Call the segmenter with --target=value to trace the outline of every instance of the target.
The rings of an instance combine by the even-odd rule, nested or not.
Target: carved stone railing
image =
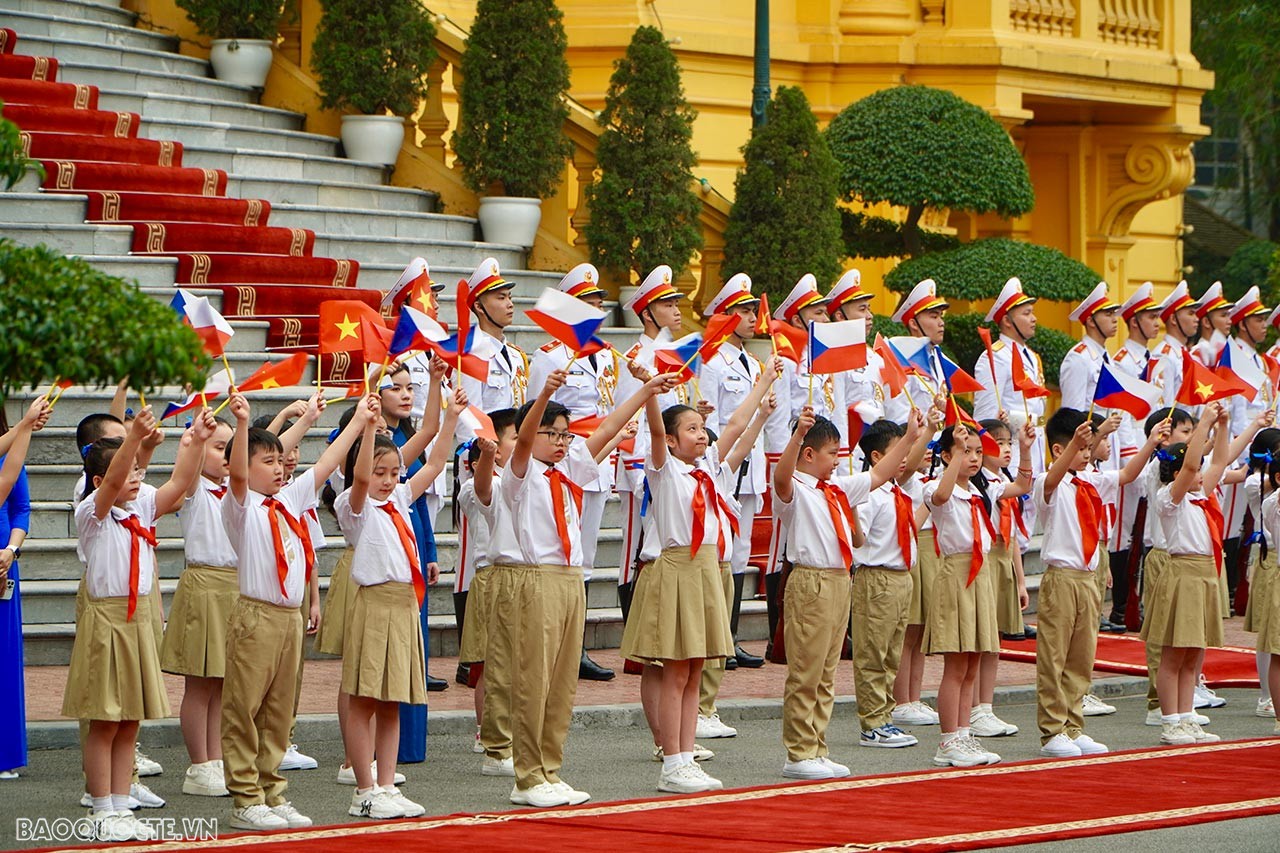
[[[1155,48],[1161,46],[1164,5],[1163,0],[1098,0],[1098,33],[1102,41],[1120,45]]]
[[[1077,10],[1071,0],[1010,0],[1010,20],[1014,30],[1028,33],[1055,36],[1070,36],[1074,34]]]

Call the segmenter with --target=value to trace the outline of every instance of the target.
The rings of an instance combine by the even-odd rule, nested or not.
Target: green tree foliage
[[[695,112],[684,98],[678,61],[659,29],[643,26],[637,29],[623,57],[616,62],[600,120],[604,128],[596,151],[602,177],[586,190],[592,218],[584,231],[594,264],[605,270],[643,274],[659,264],[669,264],[678,277],[702,243],[699,222],[700,202],[692,186],[696,156],[691,147]]]
[[[1215,86],[1205,100],[1217,108],[1219,115],[1239,120],[1242,144],[1238,146],[1244,198],[1242,206],[1247,218],[1256,210],[1265,218],[1262,224],[1271,240],[1280,242],[1280,103],[1276,102],[1280,88],[1280,4],[1255,0],[1193,0],[1192,48],[1201,63],[1215,72]]]
[[[567,43],[560,10],[552,0],[478,0],[473,26],[461,64],[459,127],[452,140],[466,183],[477,192],[497,191],[508,196],[547,198],[553,195],[572,148],[562,129],[569,112],[565,100],[571,74],[565,55]]]
[[[187,16],[200,32],[213,39],[246,39],[273,40],[277,37],[279,24],[283,14],[285,4],[279,0],[175,0],[177,6],[186,12]]]
[[[994,324],[985,323],[985,313],[948,313],[945,320],[944,348],[958,365],[971,372],[980,358],[985,357],[984,345],[978,334],[978,328],[986,328],[991,331],[993,340],[1000,335]],[[1029,342],[1029,346],[1041,356],[1045,373],[1045,380],[1049,385],[1058,386],[1059,372],[1062,361],[1066,354],[1078,341],[1065,333],[1043,326],[1038,326],[1036,333]]]
[[[0,316],[5,317],[5,334],[0,336],[0,396],[7,398],[12,391],[65,377],[83,385],[108,385],[128,375],[134,387],[147,388],[170,385],[202,387],[210,362],[197,335],[182,323],[173,309],[142,293],[135,285],[96,270],[83,260],[68,258],[45,246],[25,247],[0,238]]]
[[[12,122],[0,117],[0,178],[4,183],[5,191],[11,188],[22,178],[28,166],[36,168],[43,172],[43,166],[37,161],[31,160],[23,155],[19,128]],[[0,109],[4,103],[0,101]]]
[[[756,128],[743,150],[744,166],[735,180],[735,201],[725,233],[723,272],[727,276],[743,271],[772,296],[783,296],[804,273],[812,272],[820,282],[832,282],[840,272],[840,259],[844,254],[836,186],[837,167],[802,89],[781,86],[768,106],[766,123]]]
[[[903,239],[902,224],[892,220],[842,208],[840,212],[842,233],[845,251],[850,257],[871,259],[900,256],[903,250]],[[960,246],[960,241],[954,236],[921,229],[919,234],[923,251],[928,252],[942,251]]]
[[[1053,248],[1001,238],[991,238],[964,244],[954,249],[928,254],[903,262],[886,276],[885,283],[893,292],[906,293],[923,279],[932,278],[937,282],[939,294],[953,299],[980,300],[995,298],[1010,276],[1018,276],[1028,294],[1041,298],[1062,301],[1077,301],[1088,295],[1101,279],[1097,272]]]
[[[312,66],[317,75],[322,93],[322,105],[363,115],[410,115],[427,93],[427,72],[436,55],[433,41],[437,30],[429,14],[416,0],[383,0],[375,4],[363,0],[322,0],[324,12],[313,45]]]
[[[1225,297],[1233,302],[1241,298],[1248,289],[1255,285],[1259,287],[1263,301],[1272,305],[1278,293],[1268,278],[1270,269],[1280,250],[1280,245],[1266,240],[1255,240],[1244,244],[1235,251],[1222,270],[1222,282]]]
[[[908,209],[907,218],[902,227],[902,244],[891,254],[916,256],[925,251],[918,222],[926,207],[949,208],[982,213],[992,211],[1009,218],[1032,210],[1034,197],[1026,165],[1004,129],[983,110],[948,91],[913,85],[881,90],[846,107],[830,123],[826,134],[840,167],[839,189],[846,199],[870,204],[885,202]]]

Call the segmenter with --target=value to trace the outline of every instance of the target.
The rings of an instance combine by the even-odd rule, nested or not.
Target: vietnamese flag
[[[772,320],[767,298],[767,294],[762,293],[760,297],[760,302],[757,314],[757,322],[753,329],[754,336],[761,337],[768,333],[770,329]]]
[[[242,393],[258,390],[287,387],[300,384],[308,362],[309,354],[299,351],[283,361],[274,364],[269,361],[244,380],[237,388]]]
[[[363,357],[366,364],[381,364],[390,360],[390,349],[393,342],[393,332],[385,326],[380,316],[375,319],[363,315],[360,320],[360,334],[362,342],[361,348]]]
[[[978,326],[978,332],[979,336],[983,342],[986,356],[988,360],[993,380],[995,382],[996,373],[992,343],[991,334],[990,330],[983,326]]]
[[[736,315],[715,314],[708,321],[703,334],[703,342],[699,349],[699,357],[704,361],[708,360],[714,356],[719,349],[734,333],[739,323],[741,318]]]
[[[770,332],[778,355],[799,364],[802,360],[808,344],[808,336],[804,331],[784,322],[776,320],[770,320]]]
[[[985,456],[999,457],[1001,453],[1000,448],[994,437],[975,420],[972,415],[957,403],[953,395],[949,395],[945,411],[945,425],[952,427],[963,425],[970,432],[978,436]]]
[[[1259,354],[1264,366],[1267,376],[1270,388],[1271,395],[1274,399],[1278,387],[1280,387],[1280,361],[1266,354]]]
[[[907,383],[907,374],[893,350],[883,336],[878,335],[873,348],[876,353],[880,355],[883,363],[881,370],[881,380],[888,389],[890,397],[895,397],[904,391]]]
[[[364,351],[364,343],[361,333],[361,318],[382,325],[381,315],[375,309],[364,302],[356,300],[330,300],[319,303],[319,353]]]
[[[1016,390],[1023,394],[1024,398],[1048,397],[1050,393],[1047,388],[1034,382],[1027,376],[1018,346],[1011,347],[1012,357],[1011,377],[1013,386]]]
[[[469,286],[466,279],[459,279],[456,296],[457,322],[456,334],[459,341],[469,341],[471,311]],[[470,350],[468,345],[463,351]]]
[[[1253,389],[1246,383],[1234,375],[1225,375],[1217,374],[1191,357],[1188,350],[1183,350],[1183,381],[1176,395],[1177,402],[1193,407],[1238,394],[1246,394]]]
[[[597,431],[605,419],[605,416],[596,415],[578,418],[569,422],[569,431],[575,435],[583,438],[587,438]],[[618,444],[619,449],[626,453],[634,453],[635,438],[628,438],[623,440]]]

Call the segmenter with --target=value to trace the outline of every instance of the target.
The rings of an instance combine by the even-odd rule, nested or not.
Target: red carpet
[[[55,58],[24,56],[5,53],[0,55],[0,77],[4,78],[21,79],[41,81],[56,81],[58,62]]]
[[[353,288],[347,288],[340,294],[335,294],[331,287],[278,284],[255,284],[251,285],[211,285],[223,292],[222,309],[223,316],[262,319],[274,317],[314,316],[318,304],[323,301],[338,298],[365,302],[377,311],[380,307],[382,292],[378,290]]]
[[[132,222],[135,232],[132,251],[136,253],[154,253],[171,254],[175,252],[234,253],[249,255],[278,255],[294,257],[310,257],[314,247],[315,233],[306,229],[179,222]]]
[[[304,258],[262,255],[242,255],[227,253],[201,253],[197,254],[166,252],[179,260],[177,279],[178,283],[199,285],[208,284],[268,283],[319,285],[350,287],[355,286],[359,266],[356,261],[325,258]]]
[[[1083,759],[1032,762],[966,770],[950,770],[736,790],[678,798],[585,805],[574,809],[450,816],[225,838],[216,841],[149,845],[147,850],[251,850],[257,853],[290,853],[310,849],[332,853],[365,853],[374,845],[401,853],[480,849],[489,853],[636,851],[659,853],[788,853],[792,851],[879,850],[945,851],[979,849],[1171,827],[1280,813],[1280,738],[1177,749],[1147,750]]]
[[[81,109],[98,109],[98,91],[96,87],[81,84],[53,83],[40,81],[0,78],[0,101],[15,103]]]
[[[1211,687],[1259,687],[1255,658],[1255,649],[1232,647],[1207,649],[1203,670],[1207,684]],[[1136,634],[1115,635],[1103,634],[1098,637],[1095,671],[1119,673],[1147,677],[1144,641]],[[1035,663],[1035,639],[1019,641],[1001,640],[1001,659]]]
[[[45,188],[67,190],[126,190],[152,192],[163,192],[201,196],[219,196],[225,194],[227,178],[225,171],[217,169],[183,168],[66,161],[62,160],[54,161],[47,160],[42,162],[46,171]]]
[[[140,117],[134,113],[51,107],[5,103],[2,110],[4,116],[24,130],[72,133],[85,136],[136,137],[139,129]]]
[[[182,143],[125,137],[103,136],[87,136],[77,133],[64,133],[41,131],[30,131],[23,129],[22,133],[28,156],[43,160],[69,160],[157,166],[182,166]]]
[[[18,39],[17,33],[13,30],[8,28],[0,28],[0,54],[11,54]]]
[[[198,197],[155,193],[87,191],[82,193],[88,197],[87,221],[112,222],[195,222],[211,224],[254,226],[267,224],[271,208],[267,200]]]

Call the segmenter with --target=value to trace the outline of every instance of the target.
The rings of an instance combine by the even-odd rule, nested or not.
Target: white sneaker
[[[909,726],[925,726],[934,724],[938,721],[933,719],[932,715],[921,709],[914,703],[895,705],[891,713],[891,718],[894,724]]]
[[[843,778],[851,775],[850,767],[834,762],[826,756],[821,756],[818,760],[831,770],[834,778]]]
[[[575,789],[570,785],[562,780],[562,781],[550,784],[567,796],[569,805],[579,805],[587,802],[592,798],[589,793]]]
[[[1083,698],[1082,703],[1082,710],[1083,716],[1102,716],[1116,713],[1117,710],[1115,706],[1105,703],[1093,693],[1086,693]]]
[[[1219,696],[1206,685],[1205,679],[1202,672],[1194,689],[1194,708],[1214,708],[1226,706],[1227,701],[1225,698]]]
[[[1002,720],[991,711],[975,709],[971,709],[970,723],[970,729],[973,736],[978,737],[1001,737],[1013,735],[1018,732],[1018,727]]]
[[[148,824],[138,819],[134,813],[130,811],[123,811],[118,813],[122,821],[127,823],[131,826],[135,839],[142,841],[150,841],[155,840],[158,836],[158,831]]]
[[[163,768],[161,764],[150,758],[142,752],[139,746],[135,742],[135,767],[139,776],[144,777],[159,775],[163,774]]]
[[[725,724],[721,720],[717,712],[709,716],[699,715],[694,737],[708,739],[736,737],[737,733],[736,729]]]
[[[931,724],[940,724],[940,716],[936,710],[923,701],[917,700],[913,704],[921,713],[929,717]]]
[[[1163,725],[1161,710],[1158,708],[1148,710],[1145,719],[1145,725],[1155,727]]]
[[[1196,743],[1215,743],[1221,740],[1219,735],[1204,731],[1198,723],[1194,719],[1192,720],[1183,722],[1183,728],[1194,737]]]
[[[1209,725],[1211,721],[1210,718],[1205,715],[1193,711],[1192,721],[1201,726]]]
[[[480,726],[477,726],[472,747],[472,752],[478,754],[483,754],[485,750],[481,740]]]
[[[716,789],[719,783],[712,780],[698,769],[695,763],[678,765],[670,770],[664,768],[660,773],[657,789],[664,792],[682,794],[703,792]]]
[[[716,753],[696,743],[695,742],[693,752],[693,757],[696,762],[708,761],[714,758]]]
[[[364,817],[377,820],[386,820],[402,817],[406,814],[403,809],[389,792],[375,785],[363,794],[354,790],[348,812],[349,816]]]
[[[560,789],[549,783],[544,782],[522,791],[514,785],[509,798],[510,802],[517,805],[526,805],[538,808],[550,808],[569,804],[569,797]]]
[[[307,770],[319,768],[317,760],[300,752],[296,744],[290,744],[287,749],[278,768],[280,771]]]
[[[975,751],[968,749],[963,739],[954,736],[952,739],[939,745],[932,760],[933,764],[940,766],[970,767],[983,765],[987,763],[985,756]]]
[[[710,790],[722,790],[724,786],[722,782],[706,773],[704,769],[696,764],[691,765],[694,772],[705,782],[711,786]]]
[[[1059,758],[1078,757],[1083,754],[1082,748],[1071,740],[1066,734],[1060,732],[1043,744],[1039,751],[1041,756],[1051,758]]]
[[[233,808],[231,812],[230,826],[237,829],[258,830],[276,830],[289,828],[289,822],[264,804],[259,803],[242,808]]]
[[[120,842],[136,840],[133,821],[124,819],[121,814],[112,811],[93,812],[88,817],[92,824],[94,839],[99,841]]]
[[[357,785],[356,777],[353,768],[349,766],[340,766],[337,776],[337,782],[341,784],[353,786]],[[396,772],[393,778],[393,785],[399,785],[405,783],[405,778],[403,774]],[[371,765],[371,772],[375,780],[376,786],[377,770],[377,764],[375,759]]]
[[[485,756],[482,761],[480,772],[483,776],[501,776],[514,778],[515,774],[513,761],[513,757],[509,756],[503,759],[497,759],[489,756]]]
[[[980,741],[971,735],[964,739],[964,747],[982,757],[987,765],[997,764],[1002,760],[1000,755],[992,751],[985,748]]]
[[[411,818],[425,815],[426,811],[424,806],[408,799],[398,788],[393,786],[382,790],[388,794],[393,802],[401,808],[403,816]]]
[[[286,821],[289,828],[293,829],[306,828],[313,826],[313,819],[301,814],[290,802],[287,801],[271,808],[271,811],[278,817]]]
[[[1190,745],[1196,742],[1195,736],[1183,726],[1181,722],[1162,723],[1162,731],[1159,739],[1161,744],[1170,745]]]
[[[806,780],[817,780],[834,778],[833,769],[825,764],[818,757],[796,761],[785,761],[782,773],[783,777]]]
[[[132,783],[130,789],[130,808],[161,808],[165,806],[165,801],[153,792],[149,787],[142,783]],[[134,800],[139,804],[134,806]]]
[[[897,748],[913,746],[918,743],[917,738],[903,731],[893,724],[887,724],[868,731],[861,732],[858,745],[865,747]]]
[[[1266,718],[1275,718],[1275,711],[1273,699],[1269,698],[1266,699],[1260,698],[1257,701],[1257,707],[1255,713],[1256,716]]]
[[[182,789],[183,793],[189,795],[209,797],[219,797],[230,796],[225,784],[224,774],[214,761],[209,761],[204,763],[191,765],[187,770],[184,777]]]
[[[1107,746],[1096,741],[1086,734],[1082,733],[1071,741],[1078,747],[1082,755],[1089,755],[1104,754],[1110,751]]]
[[[79,805],[85,808],[92,809],[93,804],[92,799],[89,793],[85,791],[79,801]],[[95,813],[97,814],[106,815],[108,812]],[[89,817],[93,817],[92,813]],[[114,812],[110,813],[114,815]]]

